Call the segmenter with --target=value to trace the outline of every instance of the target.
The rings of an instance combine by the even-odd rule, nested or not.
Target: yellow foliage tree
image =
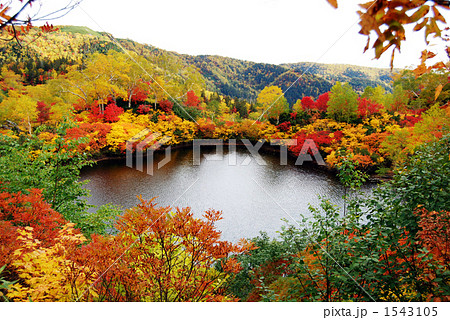
[[[398,128],[394,129],[391,135],[387,137],[381,145],[383,152],[386,152],[393,162],[397,165],[403,163],[408,155],[413,153],[416,148],[422,144],[436,140],[440,138],[444,135],[450,132],[450,115],[448,111],[450,108],[448,105],[445,110],[436,104],[422,114],[422,120],[416,123],[414,127],[404,128]]]
[[[261,117],[270,118],[277,118],[277,125],[279,122],[279,116],[284,112],[288,111],[289,105],[282,91],[282,89],[276,86],[270,86],[264,88],[259,94],[257,98],[257,102],[261,105],[257,108],[261,113]]]
[[[301,99],[298,99],[295,104],[294,104],[292,108],[294,110],[292,111],[299,112],[303,111],[303,110],[301,102]]]
[[[31,134],[33,125],[33,123],[36,119],[38,113],[36,107],[38,102],[30,97],[31,96],[21,94],[11,90],[8,97],[0,103],[0,121],[10,120],[16,123]]]
[[[11,286],[7,296],[10,300],[17,301],[72,301],[76,296],[76,292],[72,292],[72,288],[85,289],[89,287],[85,275],[88,271],[85,267],[77,266],[69,258],[72,249],[86,241],[85,237],[73,228],[74,224],[70,223],[64,226],[60,231],[54,245],[50,247],[45,247],[41,246],[40,241],[33,237],[33,228],[27,227],[18,230],[19,235],[17,241],[22,244],[14,253],[15,260],[12,264],[19,277],[22,281]],[[74,269],[78,270],[76,279],[73,277],[74,273]]]
[[[137,124],[137,116],[133,115],[130,110],[119,116],[119,120],[111,125],[111,131],[107,134],[106,140],[108,145],[112,151],[125,150],[125,145],[126,141],[130,139],[146,128],[145,124]]]

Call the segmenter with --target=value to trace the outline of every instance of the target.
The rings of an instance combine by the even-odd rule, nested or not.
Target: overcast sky
[[[206,54],[219,55],[252,61],[278,64],[282,63],[301,62],[340,63],[389,68],[390,53],[380,60],[373,60],[373,50],[363,54],[366,38],[359,34],[358,17],[358,4],[367,0],[339,0],[340,9],[334,9],[324,0],[124,0],[82,0],[81,6],[62,18],[50,22],[56,25],[71,25],[86,26],[98,31],[106,31],[120,38],[127,38],[164,49],[192,55]],[[397,56],[394,67],[405,67],[416,65],[419,61],[420,52],[425,46],[423,33],[409,34],[408,41],[402,49],[402,54]],[[70,0],[42,0],[44,12],[60,6]],[[446,13],[445,18],[450,19]]]

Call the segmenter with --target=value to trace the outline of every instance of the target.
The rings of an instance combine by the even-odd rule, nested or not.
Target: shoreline
[[[310,169],[316,170],[327,174],[331,174],[336,177],[337,172],[336,170],[327,165],[318,165],[315,160],[311,161],[307,161],[300,166]],[[119,155],[103,156],[99,158],[95,158],[91,159],[94,163],[94,165],[101,165],[102,162],[111,162],[117,160],[126,160],[126,156],[124,153]],[[277,155],[281,154],[281,149],[279,145],[272,145],[266,141],[258,151],[262,151],[263,153]],[[157,153],[162,153],[167,147],[171,147],[172,150],[193,149],[193,142],[184,142],[175,145],[165,146],[154,151]],[[382,176],[375,174],[370,174],[367,182],[372,183],[379,183],[389,181],[393,178],[393,172]],[[287,154],[290,161],[297,159],[297,157],[288,150]],[[233,143],[237,147],[245,147],[245,144],[241,142]],[[229,140],[224,140],[223,145],[227,146],[231,145]],[[209,145],[201,145],[204,147],[212,147],[216,145],[211,144]],[[143,156],[144,160],[148,155],[144,152]]]

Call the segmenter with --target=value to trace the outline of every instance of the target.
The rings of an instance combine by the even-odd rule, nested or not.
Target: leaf
[[[434,58],[436,55],[435,53],[427,50],[423,50],[421,54],[421,63],[425,63],[426,60]]]
[[[433,11],[435,19],[444,23],[446,23],[446,20],[445,19],[438,10],[437,7],[433,6]]]
[[[337,0],[327,0],[329,4],[335,8],[338,8],[338,5]]]
[[[445,69],[446,67],[446,65],[441,61],[435,64],[430,68],[434,69]]]
[[[429,19],[428,18],[424,18],[424,20],[420,23],[416,24],[416,25],[413,30],[415,31],[419,31],[420,30],[426,25],[427,25]]]
[[[414,73],[416,78],[420,76],[428,71],[428,69],[425,64],[426,63],[421,63],[423,64],[420,64],[417,68],[413,70]]]
[[[7,7],[3,7],[5,8],[0,12],[0,18],[2,18],[6,21],[10,20],[11,18],[10,16],[5,13],[11,8]]]
[[[370,38],[368,38],[367,43],[364,49],[364,54],[369,48],[370,42]]]
[[[379,59],[384,52],[387,51],[392,44],[390,44],[386,46],[384,46],[382,42],[377,40],[374,45],[375,49],[375,58],[378,59]]]
[[[371,1],[363,4],[359,4],[359,6],[367,10],[373,6],[375,1]]]
[[[429,29],[427,31],[427,36],[430,34],[434,34],[434,37],[441,37],[441,30],[438,26],[435,19],[431,18],[430,21],[429,26],[428,24]]]
[[[435,95],[435,101],[436,101],[442,91],[443,87],[443,85],[441,84],[436,88]]]
[[[369,15],[365,15],[362,11],[358,11],[359,16],[360,14],[361,19],[359,23],[361,27],[360,34],[367,35],[369,35],[372,30],[378,30],[379,26],[376,19],[373,17]]]
[[[430,8],[428,5],[425,5],[421,7],[410,17],[411,22],[416,22],[422,18],[428,13]]]

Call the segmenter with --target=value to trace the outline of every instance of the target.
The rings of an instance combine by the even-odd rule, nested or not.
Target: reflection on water
[[[198,218],[206,210],[211,208],[223,211],[223,219],[216,224],[222,232],[223,239],[233,241],[243,238],[250,238],[258,235],[260,231],[265,231],[271,236],[276,236],[284,222],[280,219],[299,220],[299,213],[308,214],[308,204],[317,206],[319,202],[318,195],[327,197],[337,204],[342,204],[343,188],[333,176],[313,169],[294,165],[294,159],[285,166],[281,166],[279,156],[270,154],[262,154],[266,165],[258,165],[254,159],[247,165],[242,164],[251,153],[239,148],[234,152],[228,152],[225,146],[224,155],[221,159],[212,161],[203,157],[199,166],[193,165],[193,153],[192,149],[173,150],[171,161],[158,171],[156,164],[163,159],[163,154],[155,154],[153,176],[147,175],[144,161],[144,173],[125,166],[125,160],[110,162],[83,170],[81,178],[91,180],[85,187],[91,190],[90,204],[101,205],[108,203],[118,204],[126,208],[134,206],[139,202],[135,196],[142,195],[144,199],[156,198],[159,205],[170,205],[176,207],[191,207]],[[214,150],[202,152],[204,154],[214,154]],[[364,188],[369,191],[370,186]]]

